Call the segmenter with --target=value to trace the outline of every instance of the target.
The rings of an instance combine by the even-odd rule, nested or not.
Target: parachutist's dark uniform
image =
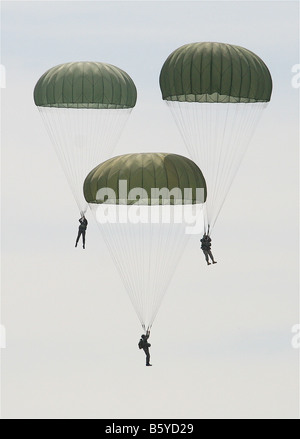
[[[209,236],[209,235],[204,234],[203,238],[200,240],[201,244],[201,248],[205,256],[206,261],[208,265],[210,265],[209,258],[209,256],[214,265],[217,262],[215,261],[211,251],[211,239]]]
[[[76,241],[75,247],[77,247],[77,245],[81,235],[82,235],[83,247],[84,249],[85,247],[85,236],[88,223],[87,219],[84,216],[79,219],[80,225],[78,231],[78,235]]]
[[[147,330],[146,335],[142,334],[140,342],[143,350],[144,350],[146,357],[146,366],[152,366],[150,363],[150,358],[149,347],[152,345],[147,341],[150,335],[150,332],[148,331]]]

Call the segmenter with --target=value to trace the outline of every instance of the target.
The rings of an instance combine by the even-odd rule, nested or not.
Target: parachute
[[[206,183],[202,173],[198,166],[188,158],[176,154],[160,153],[136,153],[114,157],[102,163],[92,170],[85,179],[83,188],[85,198],[95,216],[97,223],[121,277],[142,326],[145,330],[151,328],[170,281],[188,240],[187,228],[194,221],[201,217],[202,206],[206,199]]]
[[[272,78],[266,65],[256,54],[244,48],[228,44],[213,42],[199,42],[184,45],[171,53],[164,63],[160,73],[160,86],[163,100],[165,100],[170,109],[190,155],[204,173],[207,184],[208,193],[206,208],[205,231],[210,232],[214,226],[229,190],[255,129],[262,112],[270,101],[272,90]]]
[[[39,110],[47,129],[74,196],[80,212],[85,213],[88,208],[82,193],[82,184],[88,172],[96,165],[110,156],[120,136],[129,115],[136,102],[137,94],[135,85],[127,73],[117,67],[109,64],[97,62],[70,62],[53,67],[43,74],[36,84],[34,91],[34,101]]]

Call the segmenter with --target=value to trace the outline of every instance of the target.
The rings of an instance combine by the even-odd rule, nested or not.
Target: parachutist
[[[208,234],[204,234],[202,239],[200,240],[201,244],[201,248],[205,256],[206,261],[208,266],[212,264],[209,262],[209,258],[210,258],[213,264],[217,263],[214,259],[214,258],[211,251],[211,239]]]
[[[82,216],[79,220],[80,223],[78,231],[78,235],[76,240],[75,247],[77,247],[77,245],[81,236],[82,236],[83,248],[84,250],[85,248],[85,236],[88,223],[87,219],[85,217],[83,213]]]
[[[184,235],[186,230],[187,221],[180,221],[178,213],[186,213],[186,203],[195,203],[195,208],[200,211],[207,198],[207,190],[204,175],[198,166],[191,160],[181,155],[168,153],[132,153],[113,157],[101,163],[88,174],[83,183],[83,191],[86,202],[95,213],[106,242],[122,280],[143,328],[141,333],[145,334],[151,327],[159,308],[167,287],[166,279],[170,279],[185,245]],[[137,201],[140,196],[139,203],[131,203]],[[139,337],[136,341],[137,348]],[[164,188],[163,192],[158,188]],[[146,358],[148,353],[146,348]]]
[[[148,343],[148,339],[150,336],[150,330],[148,330],[147,329],[146,334],[141,335],[141,338],[138,344],[139,348],[144,350],[146,357],[146,366],[152,366],[150,363],[150,357],[149,348],[151,345],[152,344]]]

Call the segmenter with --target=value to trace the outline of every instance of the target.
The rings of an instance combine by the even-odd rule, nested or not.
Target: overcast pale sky
[[[299,90],[291,87],[292,66],[299,63],[299,3],[289,1],[157,1],[153,2],[51,1],[18,2],[2,1],[1,6],[2,63],[6,70],[6,88],[1,90],[2,120],[2,301],[1,320],[7,331],[7,348],[1,352],[2,373],[2,417],[7,418],[170,418],[299,418],[299,352],[291,347],[291,327],[299,321],[298,263],[298,176]],[[32,98],[35,82],[49,68],[63,62],[85,60],[103,61],[119,66],[133,78],[138,90],[138,100],[114,154],[142,151],[165,151],[188,155],[172,117],[161,98],[158,82],[160,69],[167,56],[180,45],[196,41],[218,41],[240,45],[258,54],[269,67],[274,83],[272,99],[262,118],[215,227],[214,248],[219,264],[208,268],[199,251],[198,237],[191,237],[169,287],[151,333],[153,368],[144,367],[144,355],[136,347],[142,329],[91,214],[85,252],[74,248],[78,218],[77,207]]]

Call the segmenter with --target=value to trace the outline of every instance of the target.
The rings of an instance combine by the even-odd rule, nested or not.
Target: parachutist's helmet
[[[141,338],[144,339],[145,337],[144,333],[143,335],[142,333]]]

